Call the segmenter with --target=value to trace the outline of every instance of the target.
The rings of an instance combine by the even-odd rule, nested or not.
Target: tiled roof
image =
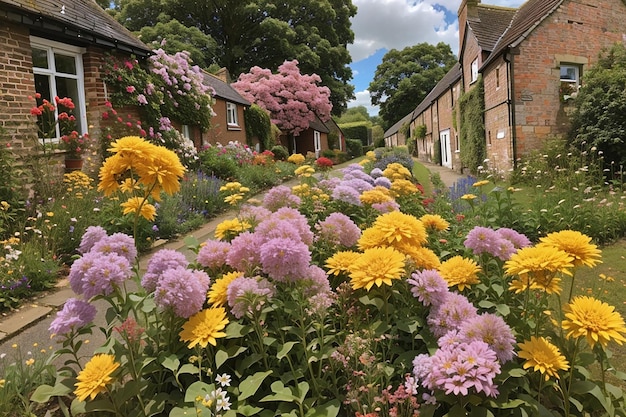
[[[313,129],[322,133],[330,133],[330,130],[326,125],[320,118],[316,116],[314,120],[309,124],[309,128]]]
[[[250,107],[251,103],[240,95],[231,85],[225,82],[219,78],[211,74],[204,73],[204,83],[212,87],[215,92],[215,96],[223,99],[227,101],[239,104]]]
[[[490,52],[492,51],[498,40],[509,26],[512,19],[517,9],[482,4],[478,4],[476,9],[478,17],[477,19],[469,19],[468,23],[477,40],[479,45],[483,51]]]
[[[485,65],[494,59],[501,53],[510,47],[515,47],[546,18],[561,5],[564,0],[528,0],[516,12],[508,28],[503,34],[496,44],[491,54],[484,64]]]
[[[412,120],[416,118],[430,106],[432,102],[441,96],[445,92],[455,83],[461,78],[461,65],[457,62],[444,76],[412,113]]]
[[[29,27],[39,36],[49,36],[57,39],[68,40],[72,39],[82,44],[86,43],[100,45],[104,47],[116,48],[140,55],[146,55],[150,53],[150,49],[122,25],[100,7],[92,0],[39,0],[35,1],[19,0],[0,0],[0,18],[4,18]]]

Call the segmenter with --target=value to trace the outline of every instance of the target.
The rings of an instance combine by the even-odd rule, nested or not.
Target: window
[[[228,102],[227,103],[227,123],[229,127],[238,127],[237,107],[234,103]]]
[[[476,58],[471,64],[471,83],[477,81],[478,77],[478,58]]]
[[[496,85],[496,89],[499,89],[500,87],[500,69],[499,67],[495,69]]]
[[[563,64],[560,67],[560,90],[559,94],[562,101],[566,101],[572,98],[577,94],[580,84],[580,66]]]
[[[191,140],[191,134],[189,125],[182,125],[181,133],[184,138],[187,139]]]
[[[76,119],[76,130],[80,133],[86,133],[87,127],[84,88],[84,78],[82,60],[84,49],[35,37],[31,37],[33,68],[36,92],[42,95],[37,104],[41,105],[43,98],[54,103],[54,96],[71,98],[75,106],[73,113]],[[43,121],[39,119],[38,123],[41,130],[45,132],[52,131],[57,140],[60,136],[70,132],[61,132],[58,125],[53,127],[52,122],[45,126]],[[59,106],[57,114],[66,110]]]
[[[318,131],[314,131],[314,145],[316,158],[318,158],[321,150],[321,133]]]

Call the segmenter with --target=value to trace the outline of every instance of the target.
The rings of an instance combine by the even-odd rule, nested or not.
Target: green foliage
[[[216,147],[212,147],[199,152],[200,164],[200,168],[205,175],[209,176],[214,176],[223,180],[228,181],[237,179],[238,171],[238,166],[234,159],[233,159],[228,156],[221,153],[220,148]]]
[[[597,63],[585,73],[584,82],[574,102],[575,110],[572,116],[572,122],[570,140],[576,147],[583,147],[588,150],[594,147],[604,152],[606,168],[612,163],[619,165],[626,165],[626,159],[626,97],[624,93],[626,86],[626,49],[621,43],[617,43],[612,48],[601,53]]]
[[[370,121],[370,117],[366,107],[364,106],[358,106],[352,107],[347,109],[339,118],[336,118],[336,124],[344,124],[358,122]]]
[[[470,172],[474,174],[476,173],[486,157],[486,148],[484,118],[484,84],[481,76],[470,91],[463,94],[458,101],[461,125],[460,134],[462,152],[461,153],[461,159],[464,167],[469,168]]]
[[[373,105],[380,105],[380,115],[384,122],[383,127],[387,129],[411,112],[426,96],[453,65],[457,61],[449,45],[441,42],[436,45],[421,43],[413,46],[407,47],[400,51],[393,49],[386,53],[381,64],[376,69],[374,80],[369,84],[369,89]]]
[[[367,146],[371,135],[372,126],[370,122],[353,122],[351,123],[343,124],[339,125],[344,134],[346,138],[352,139],[356,139],[360,140],[363,146]]]
[[[327,137],[328,143],[328,149],[332,150],[334,149],[338,149],[339,147],[339,136],[338,132],[334,131],[330,131],[332,132],[329,132]]]
[[[414,136],[419,139],[424,139],[426,136],[427,130],[427,126],[423,124],[416,126],[416,127],[414,131]]]
[[[268,113],[256,104],[252,104],[244,113],[246,133],[246,138],[249,145],[251,145],[254,138],[258,140],[261,145],[261,150],[270,149],[272,148],[272,136],[271,121]]]
[[[350,158],[355,158],[363,155],[364,153],[362,141],[358,139],[346,139],[346,144],[347,152]]]
[[[433,163],[440,165],[442,164],[441,143],[440,139],[436,138],[433,145]]]
[[[289,156],[289,152],[286,147],[285,147],[281,145],[275,145],[277,146],[273,146],[271,150],[276,160],[282,161],[286,160]]]

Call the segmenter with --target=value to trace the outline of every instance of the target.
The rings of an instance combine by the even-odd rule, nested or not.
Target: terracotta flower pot
[[[79,158],[80,159],[65,159],[65,172],[67,173],[78,170],[82,170],[83,164],[83,160]]]

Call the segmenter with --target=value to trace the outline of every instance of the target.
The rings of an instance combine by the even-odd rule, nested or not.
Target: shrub
[[[347,152],[350,157],[351,158],[355,158],[363,155],[364,154],[363,145],[361,141],[357,139],[346,139],[346,144]]]
[[[216,147],[212,147],[202,151],[199,155],[200,161],[200,170],[207,176],[214,176],[226,181],[237,179],[238,171],[238,165],[231,157],[220,152],[220,148]]]
[[[278,160],[284,161],[285,160],[289,157],[289,152],[287,148],[281,145],[277,145],[271,148],[271,150],[274,155],[275,159]]]
[[[335,150],[331,149],[324,149],[322,152],[322,156],[328,158],[335,158],[336,155]]]
[[[407,147],[395,147],[393,148],[377,148],[375,151],[376,156],[376,160],[374,163],[374,167],[378,168],[383,169],[388,165],[392,163],[399,163],[405,167],[411,172],[413,168],[414,162],[412,156],[408,152]]]
[[[360,121],[356,122],[341,124],[339,126],[346,137],[349,138],[359,140],[363,146],[367,146],[370,142],[371,132],[371,122],[367,121]]]

